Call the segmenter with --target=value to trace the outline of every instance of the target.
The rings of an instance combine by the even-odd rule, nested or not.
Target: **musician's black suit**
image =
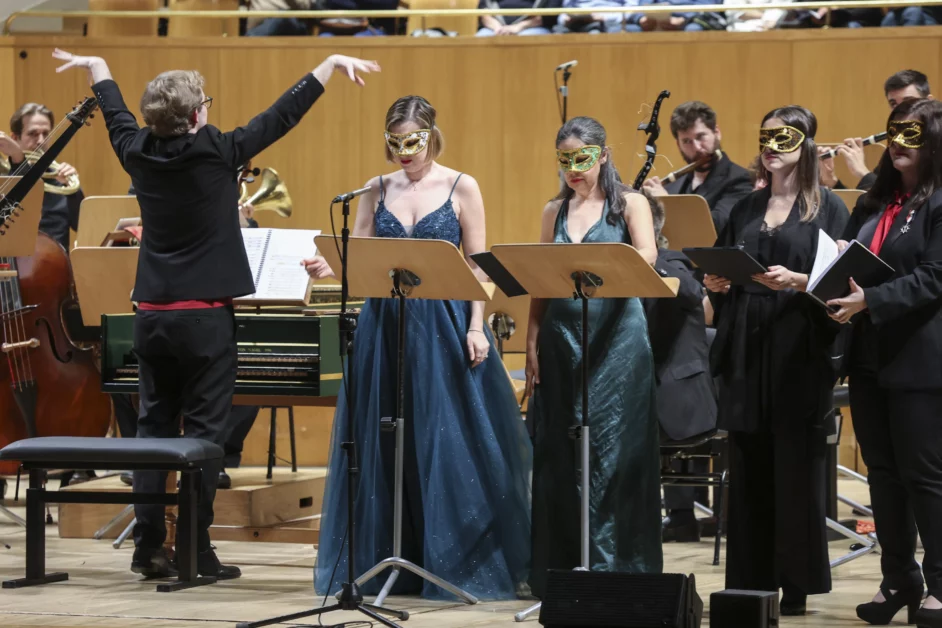
[[[855,432],[868,470],[871,498],[881,546],[882,587],[897,590],[922,586],[923,576],[929,593],[942,600],[942,461],[942,258],[942,191],[938,191],[916,210],[904,234],[910,207],[904,206],[892,225],[878,256],[895,269],[892,279],[878,286],[864,289],[867,310],[855,316],[848,355],[850,403]],[[843,236],[870,245],[886,204],[869,207],[867,196],[860,197]],[[926,552],[921,570],[914,557],[917,525]]]
[[[694,173],[689,173],[664,186],[669,194],[694,194],[702,196],[706,201],[710,208],[716,231],[720,233],[728,221],[731,210],[736,203],[752,191],[753,187],[751,177],[747,170],[731,161],[724,152],[722,159],[718,160],[702,183],[694,190],[690,189],[693,181]]]
[[[140,365],[138,437],[175,437],[179,428],[178,417],[182,414],[184,435],[222,444],[225,421],[230,411],[236,375],[235,325],[231,299],[254,293],[254,285],[242,239],[238,215],[238,167],[286,134],[296,125],[325,89],[311,74],[307,74],[265,111],[243,127],[224,133],[210,125],[176,137],[159,138],[148,128],[140,128],[125,104],[115,81],[103,80],[92,87],[104,117],[115,153],[131,179],[139,203],[144,227],[133,299],[141,303],[135,317],[134,346]],[[164,506],[136,506],[135,542],[139,550],[158,550],[165,540]],[[213,519],[213,505],[219,468],[204,469],[198,516],[198,552],[210,550],[209,528]],[[134,473],[134,491],[162,492],[165,473]]]
[[[703,292],[701,284],[694,276],[692,263],[683,253],[659,248],[655,269],[663,276],[680,278],[680,285],[676,299],[643,299],[654,361],[657,386],[657,408],[663,440],[682,440],[715,429],[717,413],[716,393],[709,367],[709,350],[702,302]],[[697,491],[691,487],[666,487],[664,491],[665,507],[669,510],[692,510]]]

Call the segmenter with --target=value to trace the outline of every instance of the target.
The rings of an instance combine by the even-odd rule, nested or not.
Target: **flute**
[[[718,160],[722,158],[722,152],[718,149],[711,154],[695,162],[690,163],[683,167],[665,176],[661,181],[662,184],[673,182],[679,177],[688,173],[711,162],[714,157]]]
[[[884,141],[887,137],[887,133],[885,131],[880,133],[875,134],[863,139],[863,145],[865,146]],[[821,160],[833,158],[839,151],[839,147],[835,147],[823,153],[819,157]]]

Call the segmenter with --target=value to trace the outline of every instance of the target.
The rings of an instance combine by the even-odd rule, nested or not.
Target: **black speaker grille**
[[[682,628],[684,622],[687,576],[680,574],[632,574],[622,573],[549,570],[546,593],[542,603],[539,621],[543,626],[557,628],[621,627],[626,628]]]

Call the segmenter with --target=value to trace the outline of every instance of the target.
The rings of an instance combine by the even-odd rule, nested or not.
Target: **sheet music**
[[[250,228],[243,228],[241,231],[253,279],[256,284],[256,289],[259,275],[259,271],[263,257],[266,242],[270,236],[270,229]]]
[[[807,290],[810,291],[814,289],[820,280],[840,257],[840,254],[836,242],[825,232],[819,229],[818,245],[815,259],[812,270],[809,276]]]
[[[307,301],[311,279],[301,264],[302,259],[313,257],[316,252],[314,237],[320,234],[320,230],[282,229],[269,229],[271,234],[261,267],[261,273],[259,277],[254,298],[262,299]]]

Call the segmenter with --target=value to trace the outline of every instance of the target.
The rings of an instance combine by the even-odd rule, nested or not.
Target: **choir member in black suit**
[[[916,70],[904,70],[891,75],[884,83],[884,95],[891,110],[907,99],[933,98],[928,80],[925,74]],[[844,159],[852,175],[858,181],[856,189],[869,190],[876,179],[876,173],[870,171],[865,162],[863,139],[859,137],[845,139],[843,145],[838,146],[839,153]],[[844,189],[847,187],[833,175],[833,159],[822,161],[822,183],[835,189]]]
[[[661,233],[665,220],[665,207],[655,198],[645,193],[651,207],[659,254],[653,268],[662,276],[679,278],[680,284],[676,299],[643,299],[654,361],[657,387],[657,408],[663,441],[679,441],[707,432],[716,426],[716,394],[709,368],[709,348],[703,308],[703,287],[695,275],[692,263],[683,253],[669,249],[669,243]],[[698,490],[693,487],[664,487],[664,497],[668,518],[663,534],[664,541],[692,542],[699,541],[700,531],[693,509]],[[710,462],[704,460],[692,470],[706,471]],[[707,503],[706,496],[700,500]]]
[[[826,438],[825,418],[831,415],[831,391],[836,378],[830,355],[839,327],[827,317],[826,309],[804,293],[816,254],[819,229],[839,239],[849,215],[841,199],[818,184],[818,158],[815,144],[816,118],[804,107],[786,106],[766,114],[759,133],[761,178],[769,183],[764,188],[750,194],[734,207],[728,224],[718,239],[717,246],[741,246],[769,271],[752,277],[752,284],[731,286],[727,279],[706,274],[704,281],[713,301],[717,334],[711,349],[711,364],[720,381],[718,426],[729,433],[730,475],[726,588],[783,591],[781,612],[786,615],[804,614],[807,595],[829,592],[831,585],[825,526]]]
[[[195,71],[165,71],[149,83],[140,101],[145,127],[139,128],[103,58],[78,56],[56,49],[53,56],[66,62],[58,71],[74,67],[85,68],[106,124],[115,153],[132,180],[147,234],[142,240],[133,298],[139,304],[135,313],[134,350],[139,360],[139,399],[138,438],[175,438],[182,413],[184,435],[222,444],[231,407],[237,368],[233,299],[255,291],[237,213],[239,168],[296,126],[321,94],[335,68],[362,85],[363,81],[356,73],[380,69],[376,63],[334,55],[305,75],[266,110],[242,127],[226,133],[207,123],[210,102],[203,90],[203,77]],[[163,505],[136,505],[135,548],[131,570],[148,576],[165,577],[175,573],[162,546],[167,535]],[[197,573],[224,579],[240,576],[238,567],[221,565],[212,547],[209,535],[219,468],[204,468],[197,518]],[[135,472],[134,492],[163,492],[166,472]]]
[[[870,192],[860,198],[845,231],[844,240],[857,239],[894,269],[893,277],[878,286],[862,289],[852,282],[850,295],[832,303],[841,308],[832,317],[841,323],[852,322],[851,344],[847,353],[851,412],[855,431],[868,472],[873,511],[881,549],[882,584],[873,601],[856,607],[858,616],[871,624],[887,624],[904,605],[910,608],[910,623],[928,627],[942,626],[942,434],[942,171],[939,160],[942,155],[942,102],[921,99],[905,101],[893,109],[887,125],[889,147],[880,161],[877,178]],[[917,528],[925,550],[922,571],[914,558]],[[929,595],[914,618],[925,588]]]
[[[721,232],[729,218],[732,207],[752,190],[750,174],[746,169],[732,162],[725,153],[720,159],[713,158],[704,165],[664,186],[658,177],[652,177],[644,182],[643,189],[655,196],[674,194],[695,194],[703,197],[710,208],[717,233]],[[672,114],[670,124],[671,132],[686,163],[690,164],[708,158],[721,148],[721,130],[717,123],[716,113],[707,104],[697,101],[690,101],[679,105]]]
[[[0,152],[8,156],[12,173],[25,163],[25,153],[35,151],[41,147],[53,130],[54,122],[53,112],[47,107],[38,103],[25,103],[12,115],[10,122],[11,135],[0,134]],[[84,198],[83,190],[79,190],[71,194],[59,194],[48,191],[44,192],[39,230],[58,242],[68,254],[70,250],[69,240],[70,230],[77,230],[81,203]],[[70,176],[77,174],[74,167],[64,162],[60,162],[56,181],[48,182],[54,186],[65,187]]]

